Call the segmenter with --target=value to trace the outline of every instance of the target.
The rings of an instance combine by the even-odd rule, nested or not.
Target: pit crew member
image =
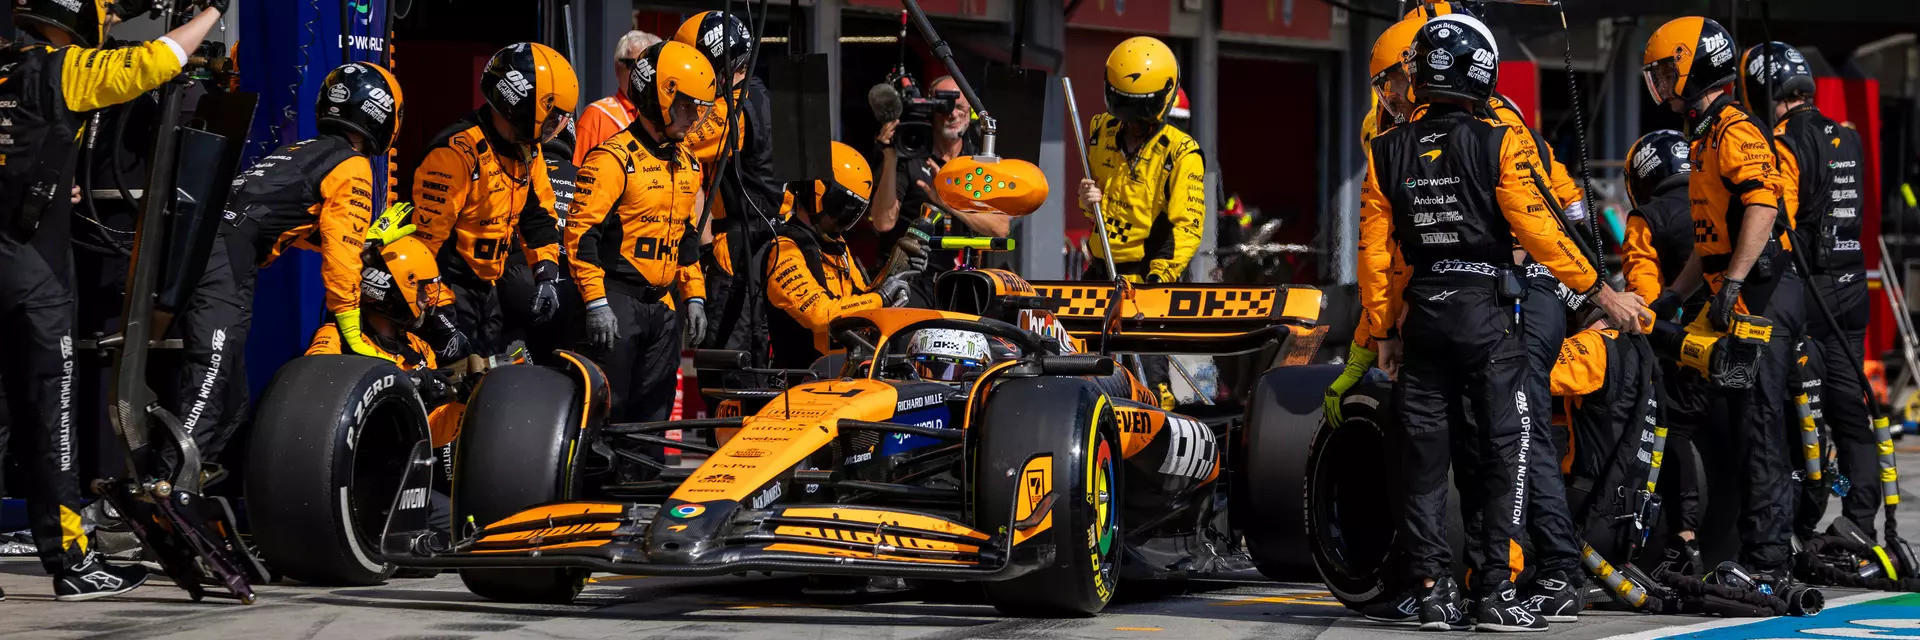
[[[833,182],[814,181],[810,194],[796,191],[783,213],[791,216],[780,229],[767,270],[769,303],[779,311],[770,322],[775,367],[804,369],[829,350],[829,322],[850,312],[907,304],[909,287],[903,274],[892,275],[869,290],[867,276],[847,248],[844,233],[865,217],[874,185],[870,166],[861,154],[843,142],[832,143]]]

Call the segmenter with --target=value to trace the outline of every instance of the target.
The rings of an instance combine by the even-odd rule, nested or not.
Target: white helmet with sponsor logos
[[[986,336],[979,332],[955,329],[924,329],[915,333],[909,344],[908,355],[922,380],[960,383],[967,375],[980,373],[993,358]]]

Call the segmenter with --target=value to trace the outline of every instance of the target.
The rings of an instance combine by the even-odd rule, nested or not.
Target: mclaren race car
[[[311,472],[280,477],[306,485],[307,502],[275,511],[305,510],[297,546],[285,536],[274,546],[298,548],[302,566],[296,578],[365,583],[385,579],[395,568],[458,569],[472,592],[508,601],[567,601],[593,572],[658,575],[712,575],[754,571],[978,581],[1003,611],[1048,615],[1092,615],[1110,600],[1121,577],[1165,578],[1245,568],[1240,527],[1282,526],[1226,512],[1277,513],[1284,497],[1245,489],[1240,415],[1200,418],[1164,410],[1131,370],[1087,349],[1105,343],[1108,352],[1263,353],[1299,363],[1318,346],[1321,293],[1313,288],[1170,285],[1140,287],[1082,282],[1030,284],[1009,271],[963,270],[943,275],[937,288],[947,310],[883,309],[850,314],[831,326],[840,350],[804,370],[747,369],[737,352],[700,352],[698,362],[764,376],[763,387],[707,390],[743,409],[737,417],[634,424],[606,423],[607,385],[594,363],[563,351],[559,366],[515,365],[493,369],[471,392],[452,456],[437,453],[446,435],[429,433],[426,410],[411,394],[409,377],[384,362],[350,356],[316,357],[290,368],[306,392],[273,396],[317,424],[304,441],[284,439]],[[976,331],[994,344],[994,361],[976,375],[951,383],[922,380],[905,356],[911,335],[928,330]],[[662,465],[647,451],[666,444],[707,456],[697,467]],[[717,447],[666,440],[670,429],[713,432]]]
[[[958,271],[941,279],[942,299],[974,302],[967,312],[908,309],[869,310],[835,320],[833,331],[845,352],[825,358],[811,370],[754,372],[804,380],[785,388],[715,390],[750,407],[742,417],[635,424],[604,424],[606,392],[597,368],[580,358],[563,368],[512,366],[490,373],[470,401],[454,462],[451,526],[435,526],[428,507],[436,460],[426,442],[416,444],[380,540],[382,559],[397,566],[458,569],[473,592],[504,600],[564,601],[574,597],[590,571],[661,575],[714,575],[754,570],[984,582],[992,603],[1010,613],[1092,615],[1110,600],[1121,576],[1166,577],[1235,568],[1238,544],[1228,519],[1230,477],[1240,463],[1228,448],[1238,419],[1201,420],[1162,409],[1134,375],[1106,356],[1080,353],[1089,339],[1145,349],[1155,341],[1185,351],[1246,351],[1307,335],[1320,307],[1317,289],[1171,286],[1134,290],[1117,331],[1108,320],[1114,288],[1080,283],[1032,286],[1007,271]],[[916,332],[941,329],[978,332],[994,342],[997,361],[959,385],[922,380],[906,358],[905,346]],[[715,429],[724,439],[697,468],[664,468],[643,453],[669,430]],[[705,363],[724,362],[728,354],[704,353]],[[1064,318],[1048,310],[1065,301]]]

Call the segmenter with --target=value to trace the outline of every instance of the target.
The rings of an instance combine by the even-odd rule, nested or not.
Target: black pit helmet
[[[104,37],[108,0],[14,0],[13,16],[15,25],[22,27],[37,26],[61,30],[69,34],[80,47],[97,47]]]
[[[1497,79],[1499,53],[1491,32],[1476,18],[1459,12],[1432,18],[1414,35],[1410,73],[1415,102],[1427,103],[1437,96],[1464,99],[1476,104],[1483,103],[1491,96]]]
[[[1782,42],[1774,41],[1753,46],[1743,53],[1740,67],[1741,71],[1736,87],[1738,99],[1756,114],[1766,114],[1769,120],[1775,104],[1795,96],[1811,97],[1815,92],[1815,84],[1805,57],[1796,49]]]
[[[682,24],[675,33],[673,41],[690,45],[699,50],[713,67],[723,78],[723,82],[731,83],[732,74],[745,67],[751,54],[752,36],[744,20],[734,14],[718,11],[706,11],[694,15]]]
[[[508,120],[518,143],[531,147],[556,134],[567,122],[578,105],[579,89],[577,77],[569,62],[558,52],[544,44],[523,42],[505,47],[494,54],[484,69],[481,84],[487,105]]]
[[[1663,129],[1650,132],[1641,137],[1630,147],[1625,182],[1630,204],[1636,208],[1649,201],[1661,187],[1671,182],[1686,182],[1691,169],[1689,144],[1682,133],[1671,129]]]
[[[396,80],[385,68],[366,62],[356,62],[337,67],[326,75],[316,100],[316,128],[323,132],[353,132],[365,138],[369,154],[384,154],[396,139],[404,114],[403,94]]]

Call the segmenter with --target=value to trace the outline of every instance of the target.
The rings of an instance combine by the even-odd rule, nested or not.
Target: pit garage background
[[[1090,225],[1066,197],[1081,175],[1058,77],[1072,77],[1083,118],[1102,111],[1103,59],[1114,44],[1131,35],[1152,35],[1167,41],[1178,53],[1193,113],[1191,130],[1206,152],[1213,210],[1232,204],[1281,226],[1270,242],[1298,246],[1258,272],[1261,279],[1334,286],[1334,316],[1349,312],[1340,301],[1354,281],[1351,250],[1354,243],[1361,161],[1357,130],[1369,102],[1364,68],[1371,41],[1402,11],[1399,0],[923,0],[924,6],[1002,126],[1001,153],[1035,161],[1054,179],[1049,206],[1013,225],[1019,251],[998,257],[1035,279],[1077,275]],[[1796,44],[1816,62],[1823,111],[1862,130],[1869,149],[1867,229],[1885,237],[1893,274],[1920,273],[1920,220],[1902,198],[1900,185],[1920,178],[1920,43],[1920,3],[1865,0],[1775,0],[1766,4],[1721,0],[1574,0],[1567,8],[1567,31],[1554,8],[1494,4],[1485,9],[1504,53],[1499,85],[1570,164],[1579,154],[1581,131],[1571,109],[1568,78],[1578,83],[1594,189],[1602,209],[1626,210],[1618,173],[1626,147],[1645,130],[1679,126],[1679,119],[1647,100],[1639,71],[1639,50],[1652,29],[1674,15],[1703,14],[1728,24],[1744,47],[1767,35]],[[668,37],[686,15],[720,6],[711,1],[547,0],[288,0],[237,3],[224,38],[235,47],[242,88],[262,95],[249,147],[255,154],[314,132],[303,112],[324,72],[346,59],[373,60],[388,55],[408,97],[406,123],[393,158],[406,167],[437,130],[480,102],[476,79],[487,55],[506,42],[539,39],[570,55],[582,81],[582,104],[613,92],[612,45],[622,33],[635,27]],[[866,93],[904,55],[907,68],[925,82],[944,73],[917,32],[909,30],[905,51],[893,39],[903,32],[896,0],[778,0],[770,3],[758,73],[765,77],[789,55],[824,54],[825,83],[806,83],[806,98],[826,107],[809,125],[864,149],[878,125],[866,104]],[[298,251],[263,274],[248,362],[256,387],[264,384],[278,364],[300,352],[320,318],[317,260]],[[1214,218],[1190,275],[1203,280],[1216,277],[1216,235],[1241,235],[1234,221]],[[1887,300],[1877,295],[1870,357],[1899,361]],[[1882,266],[1879,248],[1868,240],[1869,268]],[[142,35],[137,24],[124,27],[129,38]]]

